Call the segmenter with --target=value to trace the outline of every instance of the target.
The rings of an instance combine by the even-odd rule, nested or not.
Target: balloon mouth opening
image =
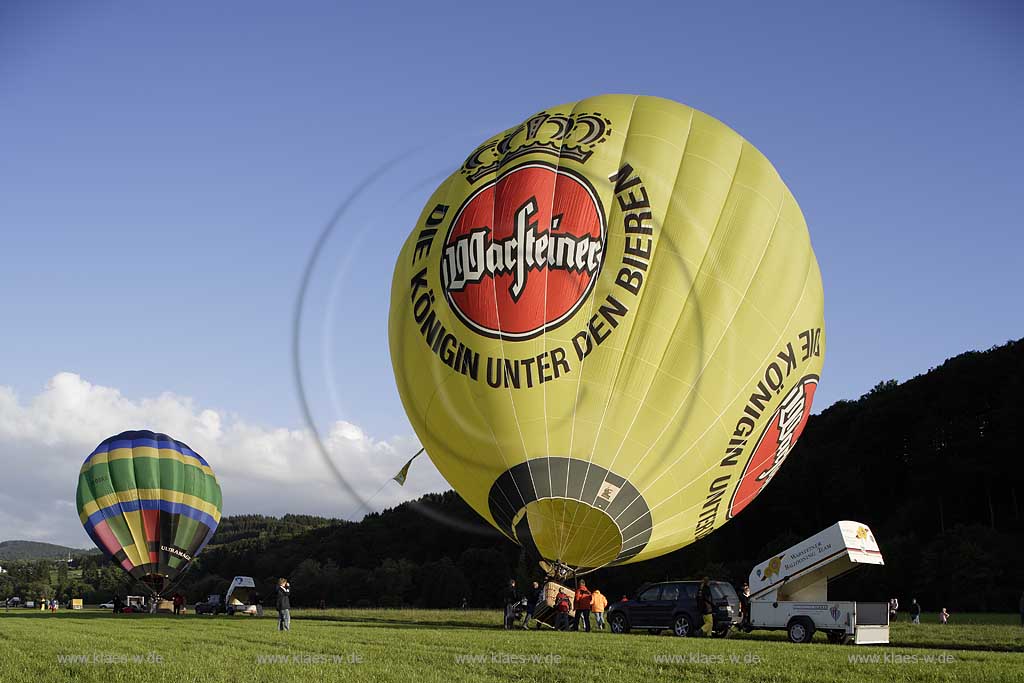
[[[513,526],[515,538],[522,546],[532,549],[537,556],[578,570],[605,566],[614,561],[622,550],[622,535],[615,523],[605,511],[581,501],[563,498],[549,498],[531,502],[518,514]]]
[[[496,526],[536,558],[571,568],[577,572],[625,562],[640,554],[650,541],[653,525],[650,509],[642,493],[628,480],[586,459],[551,456],[531,459],[513,466],[497,477],[489,492],[488,507]]]
[[[149,590],[153,596],[161,596],[164,591],[166,591],[168,583],[168,577],[162,574],[156,573],[150,573],[135,577],[138,582]]]

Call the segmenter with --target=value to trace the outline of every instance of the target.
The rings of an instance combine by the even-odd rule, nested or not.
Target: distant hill
[[[272,538],[277,542],[314,529],[342,523],[342,520],[309,515],[287,514],[279,518],[263,515],[250,514],[227,516],[222,519],[209,547],[225,545],[249,539]]]
[[[41,542],[20,540],[0,541],[0,561],[48,559],[59,559],[66,558],[70,552],[73,557],[100,552],[95,549],[82,549]]]

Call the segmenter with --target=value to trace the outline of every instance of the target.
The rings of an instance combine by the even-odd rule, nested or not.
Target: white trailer
[[[235,576],[225,596],[224,607],[226,614],[231,615],[238,613],[253,615],[260,615],[262,608],[256,601],[256,590],[254,578],[246,576]]]
[[[786,629],[791,642],[810,642],[816,630],[824,631],[832,643],[883,644],[889,642],[889,615],[887,603],[841,602],[828,600],[828,582],[863,565],[880,565],[884,562],[873,533],[865,524],[849,521],[841,521],[755,566],[749,577],[750,601],[748,629]]]

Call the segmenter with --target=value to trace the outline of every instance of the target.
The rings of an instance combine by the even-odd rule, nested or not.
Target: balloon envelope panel
[[[184,443],[152,431],[128,431],[104,440],[83,462],[78,483],[77,505],[84,528],[98,547],[129,574],[159,593],[166,589],[211,539],[220,521],[222,501],[219,484],[208,462]]]
[[[680,548],[710,533],[747,507],[778,472],[806,425],[824,356],[823,286],[803,215],[775,168],[756,148],[721,122],[689,107],[659,98],[611,94],[553,107],[482,143],[433,194],[398,257],[392,287],[389,338],[395,376],[405,409],[429,456],[461,496],[495,527],[539,556],[581,569],[640,560]]]

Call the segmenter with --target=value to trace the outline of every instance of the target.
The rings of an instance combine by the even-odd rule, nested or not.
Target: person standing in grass
[[[920,624],[921,606],[914,597],[910,609],[913,624]]]
[[[529,624],[535,613],[537,605],[544,599],[543,592],[538,582],[534,580],[530,589],[527,591],[524,618],[522,628],[529,629]]]
[[[742,588],[739,598],[741,611],[741,623],[746,626],[750,624],[750,599],[751,591],[748,583],[744,582]]]
[[[174,614],[179,615],[183,614],[185,603],[185,597],[180,593],[175,593],[172,599],[174,610]]]
[[[940,613],[940,620],[941,624],[946,625],[948,621],[950,614],[947,609],[943,607]]]
[[[711,637],[713,629],[713,608],[714,608],[711,590],[708,577],[704,576],[702,579],[698,592],[698,598],[697,602],[702,616],[703,622],[701,630],[705,637]]]
[[[284,631],[290,631],[290,585],[286,577],[279,578],[276,590],[277,596],[277,610],[279,614],[279,630]]]
[[[587,587],[585,581],[580,580],[574,597],[575,616],[572,630],[578,631],[581,619],[584,624],[585,630],[589,633],[591,629],[590,620],[590,616],[592,600],[592,594]]]
[[[895,622],[897,619],[899,604],[897,597],[892,597],[889,602],[889,606],[890,622]]]
[[[605,626],[604,614],[608,603],[607,598],[596,588],[591,595],[591,608],[596,620],[596,628],[600,630],[604,630]]]
[[[555,629],[559,631],[564,631],[569,629],[570,598],[564,591],[560,589],[555,601],[556,618],[555,623]]]
[[[520,599],[516,585],[515,579],[510,579],[508,585],[503,594],[504,612],[504,628],[509,629],[513,628],[515,617],[515,608]]]

